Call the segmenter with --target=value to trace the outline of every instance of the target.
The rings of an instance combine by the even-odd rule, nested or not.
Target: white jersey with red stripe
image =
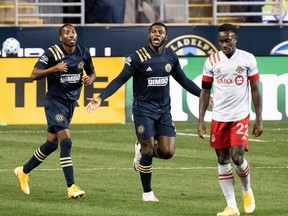
[[[226,122],[236,121],[244,118],[248,116],[250,110],[249,107],[249,81],[259,80],[259,76],[256,59],[253,54],[247,52],[242,50],[236,49],[235,53],[229,58],[221,51],[218,52],[208,57],[204,66],[202,80],[205,82],[213,83],[213,113],[212,118],[217,121]]]

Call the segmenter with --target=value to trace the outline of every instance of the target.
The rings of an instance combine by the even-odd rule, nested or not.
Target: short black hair
[[[218,29],[218,33],[224,31],[230,31],[234,33],[235,33],[236,37],[238,35],[237,31],[237,27],[231,24],[222,24],[224,25],[220,25]]]
[[[163,26],[165,29],[167,35],[167,27],[164,23],[160,22],[155,22],[151,25],[150,25],[149,29],[149,33],[152,27],[158,25],[159,26]]]
[[[75,26],[69,23],[62,25],[59,30],[59,36],[61,36],[62,32],[62,31],[65,27],[70,26],[75,28]]]

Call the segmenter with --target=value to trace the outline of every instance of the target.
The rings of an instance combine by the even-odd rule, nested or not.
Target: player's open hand
[[[55,66],[56,70],[57,71],[66,73],[68,70],[68,68],[67,63],[66,63],[63,61],[59,63]]]
[[[90,101],[86,107],[85,108],[88,113],[91,113],[95,110],[100,106],[102,100],[100,99],[102,98],[97,97],[99,98],[87,98],[87,100],[91,100]]]

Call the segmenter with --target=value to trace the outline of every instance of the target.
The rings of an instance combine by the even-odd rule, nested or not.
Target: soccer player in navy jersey
[[[170,95],[170,84],[169,86],[170,75],[184,88],[189,92],[197,96],[200,95],[201,90],[194,82],[187,78],[180,66],[178,56],[169,48],[165,48],[164,44],[167,39],[167,29],[166,25],[160,22],[156,22],[150,26],[148,35],[149,43],[148,45],[137,50],[130,55],[126,60],[125,66],[121,72],[101,93],[97,98],[88,98],[90,101],[86,107],[87,112],[91,112],[100,106],[101,102],[113,94],[125,83],[133,76],[133,113],[136,135],[138,139],[135,144],[135,157],[133,162],[135,170],[140,172],[140,176],[143,189],[142,200],[145,201],[157,202],[158,200],[155,196],[151,188],[152,166],[152,161],[153,157],[168,159],[174,155],[175,149],[175,138],[176,134],[174,125],[171,114]]]
[[[66,181],[68,189],[68,198],[75,198],[85,196],[85,192],[75,185],[72,159],[70,154],[72,143],[70,136],[69,125],[83,85],[91,85],[94,81],[96,76],[91,56],[87,48],[77,44],[77,33],[74,26],[70,24],[64,24],[59,30],[59,39],[61,43],[49,47],[38,60],[31,74],[31,80],[37,80],[47,78],[48,84],[48,90],[44,99],[45,112],[48,126],[47,131],[47,139],[34,153],[30,160],[22,166],[17,167],[14,171],[20,182],[22,191],[26,194],[30,194],[30,189],[28,183],[28,174],[45,160],[51,153],[55,151],[60,143],[60,162]],[[82,74],[85,69],[86,75]]]

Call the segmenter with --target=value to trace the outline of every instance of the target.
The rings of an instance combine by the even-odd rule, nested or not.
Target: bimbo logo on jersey
[[[166,86],[168,83],[168,77],[150,77],[152,78],[148,78],[148,85],[147,85],[148,87],[151,86],[149,87],[154,86]]]
[[[80,79],[80,74],[62,74],[61,77],[60,82],[62,83],[66,83],[64,82],[69,83],[77,83]]]
[[[170,47],[178,56],[209,56],[214,53],[217,52],[217,49],[211,42],[204,38],[196,35],[184,35],[176,38],[175,38],[166,45],[166,47]]]

